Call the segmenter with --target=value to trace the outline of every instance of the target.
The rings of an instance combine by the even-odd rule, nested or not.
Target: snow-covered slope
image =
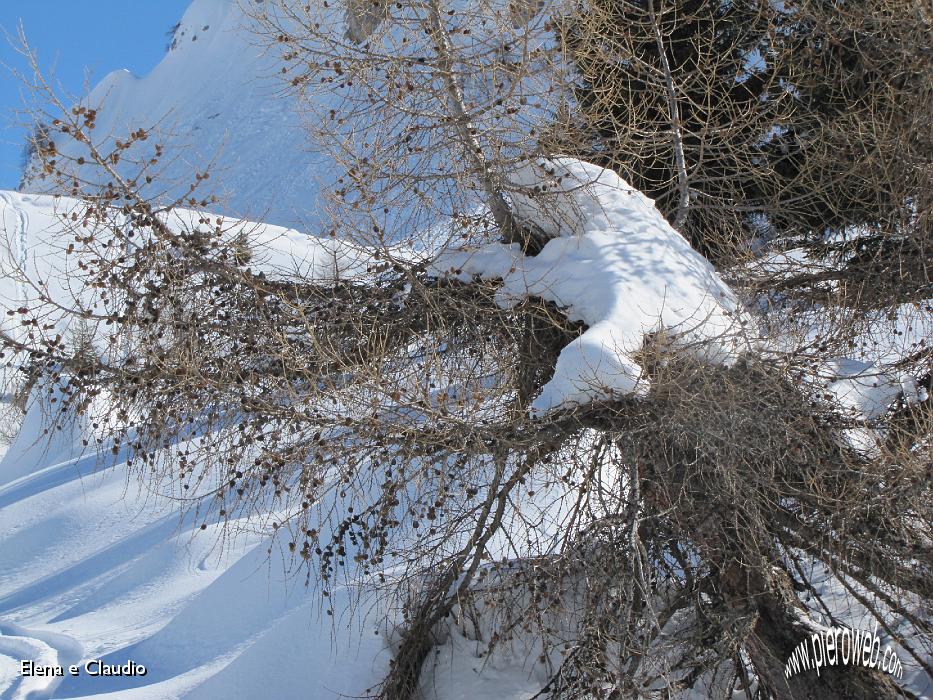
[[[320,597],[293,571],[294,561],[271,536],[274,506],[249,513],[233,526],[234,536],[223,538],[220,523],[202,520],[181,503],[139,486],[119,451],[102,463],[82,446],[93,431],[77,419],[48,443],[45,433],[56,396],[34,389],[24,427],[0,464],[0,693],[5,697],[217,698],[290,698],[359,695],[384,677],[390,654],[376,628],[379,616],[365,616],[370,592],[335,588],[329,597],[336,619],[319,614]],[[626,389],[633,382],[625,355],[611,354],[617,341],[629,348],[661,321],[666,327],[694,317],[700,305],[698,323],[715,312],[717,321],[707,339],[720,335],[735,298],[713,272],[638,194],[623,189],[616,175],[576,161],[566,162],[581,179],[596,175],[591,199],[574,194],[578,207],[563,208],[575,231],[557,237],[521,269],[521,281],[572,310],[596,331],[589,345],[622,370],[608,377]],[[80,285],[81,271],[63,248],[65,226],[84,227],[69,215],[79,203],[69,198],[8,193],[2,199],[4,277],[0,283],[0,309],[11,310],[41,294],[66,308],[95,302]],[[227,222],[232,234],[242,230],[260,251],[251,266],[270,275],[333,276],[366,272],[366,252],[271,225]],[[436,697],[524,698],[544,682],[543,670],[521,655],[500,656],[478,673],[453,629],[450,649],[439,649],[439,659],[448,658],[450,667],[432,665],[426,675]],[[24,659],[61,667],[98,658],[115,667],[130,661],[147,667],[147,676],[95,678],[84,673],[60,678],[21,677],[17,664]],[[589,287],[612,304],[597,304],[566,276],[582,280],[580,265],[593,267],[592,278],[607,287]],[[564,504],[557,493],[534,519],[540,536]],[[167,218],[168,227],[195,228],[203,215],[179,209]],[[573,377],[558,377],[552,405],[582,397],[571,394]],[[668,258],[667,273],[654,265],[649,272],[624,269],[633,259],[658,262]],[[577,347],[567,347],[567,372],[584,370]],[[639,292],[638,304],[625,304],[626,289]],[[672,315],[654,318],[667,297]],[[351,595],[363,596],[363,604],[350,611]],[[515,278],[512,295],[529,293]],[[106,398],[100,397],[97,415],[107,414]],[[1,315],[14,332],[17,317]],[[528,516],[536,506],[528,502],[522,510]]]
[[[49,402],[37,394],[32,401],[21,439],[0,462],[0,633],[0,695],[4,698],[82,697],[143,698],[289,698],[358,695],[381,678],[389,658],[370,618],[339,619],[348,601],[348,591],[335,588],[332,597],[339,622],[335,627],[315,606],[320,598],[305,590],[302,578],[289,575],[290,559],[262,534],[270,514],[256,514],[237,537],[222,539],[215,523],[202,530],[191,513],[181,516],[178,504],[145,490],[128,477],[120,455],[110,465],[98,463],[96,455],[83,455],[70,439],[56,440],[51,450],[30,438],[40,436]],[[143,677],[91,677],[84,670],[83,663],[94,658],[115,666],[131,661],[147,667]],[[21,660],[67,667],[63,678],[21,677]],[[68,676],[67,665],[79,664],[80,675]]]
[[[273,537],[274,506],[249,512],[224,531],[216,520],[205,521],[178,501],[141,484],[130,470],[123,450],[112,455],[107,441],[91,452],[83,443],[99,434],[84,419],[67,419],[61,432],[50,427],[59,397],[39,387],[32,392],[21,431],[0,461],[0,698],[73,698],[329,698],[360,695],[384,678],[389,660],[383,617],[371,611],[370,591],[332,586],[328,601],[334,616],[322,615],[320,593],[306,588],[293,556]],[[35,304],[40,294],[66,308],[95,301],[82,286],[80,268],[66,252],[68,226],[81,235],[89,235],[70,215],[81,203],[66,197],[0,192],[0,324],[15,335],[21,331],[15,311],[22,303]],[[221,227],[244,232],[257,251],[250,265],[268,276],[332,277],[366,273],[367,253],[346,244],[271,225],[226,220]],[[481,677],[469,670],[437,688],[440,698],[451,692],[467,697],[523,698],[538,680],[519,658]],[[146,676],[91,677],[82,665],[95,658],[115,667],[131,661],[147,668]],[[63,677],[23,677],[20,664],[23,660],[66,669]],[[196,229],[202,213],[178,209],[165,219],[170,228]],[[106,397],[101,397],[93,415],[107,414]],[[52,323],[61,329],[68,321],[63,313]],[[78,664],[78,676],[66,672],[69,664]]]
[[[78,419],[65,424],[72,429],[45,435],[56,395],[34,390],[22,430],[0,463],[0,696],[4,698],[260,698],[332,698],[361,695],[384,677],[390,658],[384,621],[373,610],[372,591],[334,587],[328,600],[335,617],[320,614],[320,595],[306,588],[292,557],[273,537],[274,506],[244,514],[226,534],[217,521],[203,519],[168,496],[145,489],[130,472],[121,450],[101,461],[82,447],[90,428]],[[530,294],[550,299],[587,324],[588,331],[564,349],[551,382],[535,406],[541,411],[592,399],[605,390],[630,392],[641,371],[633,354],[647,333],[667,328],[712,360],[728,362],[744,338],[736,299],[714,270],[673,231],[645,198],[629,188],[614,174],[574,160],[546,164],[564,185],[553,185],[555,238],[533,259],[500,244],[444,252],[434,265],[438,273],[502,278],[501,302],[507,306]],[[60,197],[0,193],[2,271],[22,270],[63,306],[73,297],[68,257],[57,240],[78,202]],[[512,651],[480,657],[480,645],[454,626],[425,669],[424,683],[429,699],[521,700],[535,694],[547,677],[537,655]],[[327,276],[366,273],[365,251],[276,226],[227,221],[264,251],[252,264],[270,275]],[[568,500],[535,486],[537,503],[523,502],[521,512],[544,538]],[[37,292],[12,274],[0,275],[0,324],[15,331],[15,318],[5,314]],[[82,665],[95,658],[115,667],[130,661],[147,667],[146,676],[91,677]],[[79,675],[56,678],[21,676],[22,659],[48,665],[78,664]],[[203,214],[179,209],[166,222],[171,226],[195,227]],[[495,556],[522,552],[489,542]],[[516,181],[531,177],[525,171],[516,173]]]
[[[205,522],[165,495],[147,490],[134,479],[120,451],[103,462],[82,446],[89,428],[78,419],[50,438],[45,432],[55,396],[34,391],[21,432],[0,460],[0,699],[109,698],[115,700],[187,698],[331,698],[362,695],[385,676],[390,657],[377,615],[366,616],[368,592],[334,586],[329,599],[335,618],[321,614],[320,597],[295,575],[293,557],[269,536],[276,513],[271,508],[242,517],[229,537],[213,519]],[[85,101],[99,110],[96,133],[118,138],[140,127],[149,128],[168,153],[151,193],[171,198],[186,192],[192,173],[214,159],[212,184],[219,183],[217,213],[267,222],[240,225],[265,251],[254,265],[270,274],[316,276],[365,269],[366,255],[298,231],[316,231],[315,200],[327,164],[308,150],[299,102],[281,92],[278,62],[242,30],[246,19],[238,0],[194,0],[176,30],[174,46],[149,76],[137,78],[122,70],[107,76]],[[576,162],[554,189],[559,200],[572,188],[574,207],[552,209],[555,237],[535,259],[495,243],[481,250],[450,252],[435,269],[503,279],[502,304],[508,306],[531,294],[552,300],[588,326],[587,332],[563,350],[552,380],[534,405],[541,411],[588,400],[606,390],[629,392],[642,377],[634,355],[647,333],[671,328],[721,361],[734,357],[733,325],[738,317],[736,299],[711,267],[668,226],[649,202],[610,173]],[[18,332],[15,309],[38,293],[16,274],[23,271],[53,299],[68,307],[76,298],[70,287],[79,278],[56,239],[75,200],[41,194],[0,193],[0,327]],[[438,698],[524,699],[538,691],[545,677],[531,656],[480,658],[477,645],[454,629],[429,668],[428,692]],[[513,200],[523,215],[546,224],[544,212],[521,198],[520,188],[549,178],[534,168],[515,173]],[[148,668],[145,677],[90,677],[83,662],[97,658],[116,666],[130,661]],[[23,678],[20,661],[82,668],[78,676]],[[172,224],[193,226],[200,214],[177,210]],[[50,184],[36,177],[25,186],[26,192],[43,193]],[[62,154],[77,153],[79,146],[60,141]],[[350,599],[362,595],[364,604],[351,610]],[[597,187],[577,192],[582,180]]]
[[[60,393],[34,388],[18,435],[6,450],[0,449],[0,697],[18,699],[51,697],[174,698],[336,697],[340,694],[359,695],[383,676],[389,656],[371,618],[348,615],[349,591],[334,587],[330,598],[337,621],[320,613],[320,596],[304,587],[304,578],[295,574],[293,558],[270,537],[276,512],[261,509],[233,523],[234,536],[211,519],[206,522],[179,502],[145,487],[130,473],[122,451],[113,456],[106,441],[95,451],[84,446],[100,433],[79,418],[63,420],[63,430],[51,428]],[[69,198],[3,192],[0,197],[0,321],[7,332],[22,333],[15,310],[24,303],[34,304],[40,294],[66,307],[94,301],[82,287],[80,270],[65,252],[61,234],[71,223],[70,214],[80,203]],[[357,249],[276,226],[221,219],[221,227],[244,232],[259,251],[250,264],[270,277],[330,277],[365,270],[365,255]],[[130,660],[147,668],[146,676],[91,677],[82,665],[93,658],[118,667]],[[165,219],[172,229],[194,230],[202,214],[178,209]],[[64,677],[22,676],[21,661],[66,668]],[[67,322],[67,314],[44,319],[61,330]],[[106,400],[102,398],[93,415],[107,415]],[[79,664],[77,676],[67,674],[68,664]]]
[[[320,158],[310,153],[298,102],[284,93],[276,54],[267,52],[245,28],[250,21],[238,0],[193,0],[175,32],[174,45],[150,74],[139,78],[122,69],[107,75],[92,91],[84,103],[97,110],[95,138],[123,138],[140,127],[151,131],[150,145],[159,140],[165,147],[166,159],[158,166],[163,169],[149,191],[175,197],[185,194],[194,174],[213,162],[211,184],[223,183],[214,193],[220,198],[213,208],[222,213],[315,231],[313,217],[318,178],[323,170]],[[51,184],[35,176],[22,187],[25,192],[46,192]],[[82,155],[81,145],[58,138],[58,150],[65,155]],[[91,180],[101,176],[87,165],[80,172]],[[129,174],[133,166],[124,160],[119,167]]]

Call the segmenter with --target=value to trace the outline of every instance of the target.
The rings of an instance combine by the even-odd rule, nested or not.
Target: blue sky
[[[20,178],[20,154],[24,138],[26,117],[15,112],[23,107],[21,84],[10,75],[10,67],[26,71],[26,63],[10,43],[18,45],[17,34],[20,22],[46,73],[53,69],[55,79],[70,94],[81,94],[88,79],[92,86],[113,69],[126,68],[138,75],[145,75],[155,66],[164,54],[168,30],[180,19],[192,0],[0,0],[0,103],[0,189],[15,189]]]

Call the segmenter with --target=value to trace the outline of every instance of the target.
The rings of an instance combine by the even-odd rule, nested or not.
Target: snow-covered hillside
[[[228,530],[137,480],[121,447],[112,452],[106,438],[93,450],[100,431],[79,418],[47,435],[59,396],[38,386],[31,394],[24,426],[0,464],[0,690],[8,698],[334,697],[360,694],[380,681],[388,668],[386,618],[373,609],[370,591],[335,587],[328,598],[334,617],[321,615],[319,593],[306,588],[295,559],[271,534],[280,515],[274,504],[236,518]],[[537,259],[510,280],[507,268],[520,262],[506,255],[506,268],[482,274],[507,277],[504,289],[513,296],[549,294],[597,331],[565,350],[543,410],[600,395],[580,385],[606,381],[619,392],[631,391],[639,370],[629,357],[647,333],[677,326],[690,340],[721,345],[736,299],[714,271],[664,220],[650,202],[609,171],[568,159],[560,163],[577,175],[570,192],[554,191],[555,207],[572,226],[559,231]],[[82,268],[62,243],[89,235],[85,224],[71,222],[81,203],[66,197],[4,193],[0,204],[4,245],[0,299],[4,329],[16,335],[17,307],[45,300],[63,310],[99,301],[80,285]],[[520,654],[498,653],[486,663],[475,657],[475,645],[454,628],[425,677],[436,699],[476,697],[524,699],[547,681],[542,666]],[[325,278],[366,274],[367,253],[348,245],[271,225],[219,220],[230,236],[244,233],[255,252],[252,269],[271,277]],[[148,668],[143,677],[21,677],[20,660],[63,667],[99,658],[116,666],[132,661]],[[522,508],[525,515],[535,512],[536,536],[558,537],[557,523],[574,491],[543,489]],[[615,304],[597,304],[569,280],[580,277],[580,262],[606,270],[591,289]],[[165,218],[170,229],[194,230],[205,215],[178,209]],[[472,252],[447,249],[433,267],[443,269]],[[67,330],[67,312],[44,318],[51,329]],[[88,420],[104,420],[109,410],[103,395]],[[488,547],[504,556],[515,548],[506,541]],[[598,377],[587,375],[588,364],[604,365]],[[630,307],[621,301],[637,291],[640,303]],[[661,319],[656,317],[664,299],[669,303]],[[708,333],[696,329],[709,322]]]
[[[263,535],[266,514],[254,517],[251,530],[223,540],[216,525],[202,531],[191,515],[180,517],[177,505],[128,481],[125,463],[100,464],[93,453],[82,457],[78,435],[58,437],[50,447],[42,436],[43,412],[52,406],[37,398],[32,404],[20,437],[0,464],[0,692],[3,698],[81,697],[144,698],[290,698],[359,695],[383,675],[388,657],[372,619],[324,619],[301,580],[288,575],[291,561]],[[82,664],[88,659],[102,659],[105,664],[123,665],[129,660],[147,667],[144,677],[91,677],[86,672],[62,678],[21,677],[20,662],[27,659],[46,665]],[[334,590],[336,609],[346,604],[346,591]]]
[[[158,177],[147,192],[167,197],[184,196],[195,171],[202,172],[211,163],[218,202],[213,208],[221,213],[314,231],[313,206],[317,191],[317,179],[325,170],[319,157],[310,152],[297,100],[284,93],[277,56],[261,46],[259,40],[245,29],[250,21],[238,0],[193,0],[175,32],[172,47],[149,75],[138,77],[123,69],[107,75],[92,91],[83,103],[97,110],[95,138],[125,139],[129,133],[143,127],[164,145],[167,158],[160,164]],[[50,185],[36,175],[26,182],[24,192],[45,192]],[[61,140],[57,145],[63,155],[80,155],[81,146]],[[101,176],[89,166],[80,169],[81,175],[94,180]],[[128,174],[133,167],[125,161],[118,167]]]
[[[0,462],[0,698],[45,698],[330,698],[362,695],[385,676],[391,655],[385,617],[368,589],[335,586],[328,600],[333,616],[323,614],[319,591],[308,587],[284,541],[270,536],[281,515],[273,504],[235,518],[229,528],[140,483],[126,462],[127,453],[104,442],[97,451],[84,446],[97,432],[83,420],[66,421],[65,430],[45,434],[59,399],[40,387],[32,392],[22,430]],[[722,361],[728,313],[737,309],[733,293],[642,196],[613,174],[575,161],[562,162],[580,177],[595,176],[597,187],[554,193],[563,204],[554,208],[581,231],[557,232],[539,257],[526,260],[498,243],[479,250],[447,250],[434,264],[438,271],[455,267],[466,282],[473,274],[504,278],[502,304],[507,306],[527,293],[547,294],[593,328],[567,348],[541,411],[599,396],[599,383],[630,392],[640,370],[630,356],[645,334],[658,330],[659,303],[668,301],[660,320],[665,326],[686,328],[698,349],[711,342],[720,349],[709,358]],[[466,631],[454,626],[425,671],[425,688],[434,700],[520,700],[534,695],[548,679],[543,665],[527,649],[502,647],[487,658]],[[67,257],[54,243],[77,203],[69,198],[2,193],[2,216],[7,270],[25,269],[31,279],[53,282],[43,289],[63,305],[69,301]],[[362,251],[275,226],[235,223],[263,253],[253,265],[270,276],[365,275],[367,258]],[[541,536],[554,536],[573,492],[544,489],[521,507]],[[90,677],[82,665],[95,658],[116,667],[130,661],[147,667],[146,676]],[[36,293],[8,273],[0,284],[0,307],[11,310]],[[21,660],[82,669],[79,675],[56,678],[21,676]],[[200,215],[177,210],[168,224],[194,227]],[[586,263],[604,287],[581,284],[580,265]],[[867,618],[856,606],[845,618],[858,627]],[[926,678],[911,668],[912,687],[926,688]],[[490,551],[506,555],[512,545],[490,543]],[[107,414],[106,398],[100,396],[95,416]],[[604,374],[590,377],[594,362]],[[638,259],[642,275],[627,264]]]
[[[652,201],[613,172],[572,158],[535,159],[513,169],[503,185],[517,222],[534,221],[549,237],[537,255],[525,254],[519,245],[438,234],[448,222],[419,231],[431,240],[389,254],[317,236],[317,194],[334,170],[308,148],[299,102],[281,89],[278,60],[244,30],[250,0],[192,0],[163,61],[146,77],[113,72],[84,101],[98,111],[96,134],[114,140],[142,126],[166,151],[147,196],[172,200],[187,193],[190,177],[209,163],[218,200],[210,214],[182,207],[160,215],[163,228],[247,241],[250,271],[265,280],[344,278],[370,283],[393,255],[421,276],[391,298],[392,310],[403,309],[414,284],[498,285],[486,310],[513,309],[529,299],[546,301],[581,328],[561,346],[523,419],[545,423],[567,408],[643,391],[650,381],[642,363],[647,340],[677,346],[698,361],[731,366],[750,348],[776,347],[726,281],[661,215]],[[353,557],[347,557],[345,582],[331,581],[326,602],[293,544],[274,534],[293,512],[270,496],[228,514],[197,506],[178,484],[144,480],[125,443],[113,444],[105,430],[111,411],[104,391],[85,416],[51,420],[62,403],[60,390],[38,380],[25,398],[25,416],[14,440],[0,447],[0,700],[107,698],[117,700],[365,697],[390,670],[397,612],[376,595],[375,575],[393,576],[392,554],[379,563],[387,568],[353,581]],[[78,309],[111,308],[125,302],[86,280],[87,267],[70,242],[92,239],[81,201],[47,192],[51,183],[34,174],[21,193],[0,192],[0,330],[28,345],[27,307],[44,306],[42,333],[69,335]],[[540,691],[563,654],[520,635],[491,649],[482,643],[499,634],[473,619],[473,633],[451,614],[423,668],[422,687],[426,700],[527,700]],[[530,533],[554,552],[588,486],[529,472],[494,537],[482,543],[484,559],[518,567],[532,558]],[[895,401],[926,401],[926,394],[900,375],[886,372],[863,352],[858,358],[837,358],[809,383],[851,411],[853,419],[878,417]],[[820,584],[853,626],[864,626],[869,617],[827,574]],[[355,492],[306,526],[323,530],[370,495]],[[932,332],[929,312],[900,336],[899,358]],[[145,675],[92,676],[94,659],[111,666],[145,666]],[[122,232],[133,209],[103,206],[107,226]],[[23,675],[22,661],[65,668],[61,677]],[[373,392],[372,405],[397,416],[398,396]],[[911,664],[907,683],[921,695],[931,687],[927,677]],[[479,458],[478,487],[495,495],[498,484]],[[554,627],[571,642],[579,630],[569,613]],[[626,479],[601,451],[607,481],[617,486]],[[159,448],[168,461],[188,445],[182,437]],[[64,159],[75,158],[83,146],[63,140],[56,145]],[[131,245],[157,237],[151,218]],[[285,403],[319,381],[317,368],[310,382],[292,391]],[[24,414],[3,395],[0,410]],[[235,464],[209,456],[218,473]],[[16,372],[7,359],[0,356],[0,372]],[[870,425],[861,436],[873,441],[877,431]],[[660,658],[658,675],[672,671]],[[429,416],[410,410],[405,420]],[[807,325],[783,313],[789,325]],[[606,515],[594,506],[586,518]],[[453,535],[442,546],[460,547]],[[99,177],[88,165],[81,176]],[[771,335],[791,337],[783,327]]]
[[[389,656],[381,637],[374,635],[377,618],[348,615],[349,592],[334,588],[331,595],[338,625],[320,609],[320,595],[307,590],[290,554],[271,538],[274,510],[255,512],[233,524],[236,537],[213,521],[205,523],[176,500],[147,488],[128,472],[125,452],[112,453],[106,441],[94,450],[96,432],[86,419],[64,420],[64,430],[50,430],[61,394],[36,388],[28,399],[26,416],[12,445],[0,447],[0,698],[93,697],[133,698],[302,697],[331,697],[360,694],[384,675]],[[3,329],[16,335],[22,331],[8,312],[41,296],[73,309],[76,300],[93,303],[79,288],[80,270],[61,247],[61,233],[79,202],[68,198],[0,192],[0,304]],[[227,221],[263,251],[252,264],[269,277],[353,275],[365,262],[357,250],[276,226]],[[93,659],[120,666],[130,660],[147,668],[146,676],[94,678],[83,671],[77,677],[23,677],[20,662],[66,667]],[[193,229],[201,215],[178,209],[167,220],[173,228]],[[67,329],[67,313],[51,322],[61,331]],[[98,419],[107,415],[106,400],[92,414]]]

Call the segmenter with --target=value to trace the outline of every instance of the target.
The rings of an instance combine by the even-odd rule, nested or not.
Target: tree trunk
[[[816,631],[816,627],[808,624],[804,609],[795,595],[788,576],[783,570],[775,569],[772,579],[761,593],[754,598],[754,607],[759,615],[752,633],[746,641],[745,647],[759,676],[762,689],[767,689],[777,700],[825,700],[835,698],[842,700],[891,700],[910,696],[898,688],[890,676],[878,670],[852,665],[839,665],[821,668],[818,675],[815,669],[801,670],[789,678],[785,678],[785,665],[796,647],[807,639]]]

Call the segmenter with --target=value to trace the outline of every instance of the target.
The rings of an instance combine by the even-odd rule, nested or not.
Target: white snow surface
[[[536,224],[552,237],[537,256],[524,256],[517,244],[490,243],[479,247],[450,249],[440,254],[431,269],[439,275],[453,275],[465,283],[475,278],[503,280],[497,297],[502,308],[509,308],[532,296],[556,303],[571,320],[585,322],[586,331],[561,351],[553,376],[532,404],[532,412],[543,413],[562,407],[586,403],[597,397],[645,390],[648,383],[636,358],[648,335],[663,331],[667,339],[707,361],[729,365],[746,347],[753,327],[751,319],[741,310],[735,295],[714,269],[662,216],[651,201],[611,170],[564,156],[551,160],[540,160],[518,167],[511,177],[510,194],[519,218]]]
[[[270,538],[275,512],[259,510],[234,526],[239,535],[228,538],[215,518],[205,522],[166,495],[149,491],[129,475],[123,451],[103,462],[82,443],[100,434],[81,419],[67,420],[62,430],[50,430],[51,417],[61,403],[57,391],[34,390],[18,435],[7,449],[0,447],[0,698],[19,700],[46,698],[168,699],[173,698],[327,698],[362,694],[384,676],[389,656],[381,637],[375,635],[375,618],[350,612],[351,592],[365,604],[366,594],[335,586],[330,595],[334,618],[322,615],[319,594],[306,589],[282,543]],[[0,194],[0,325],[15,336],[23,332],[16,309],[36,302],[40,294],[66,308],[101,303],[95,292],[83,288],[77,256],[65,254],[64,225],[77,227],[75,234],[88,235],[88,227],[70,220],[72,211],[83,212],[81,203],[70,198],[4,192]],[[172,230],[195,230],[206,217],[235,237],[242,232],[255,252],[250,268],[271,278],[344,278],[365,273],[368,257],[362,249],[277,226],[253,223],[187,210],[174,210],[165,220]],[[149,669],[145,677],[68,676],[67,666],[98,658],[116,666],[131,660]],[[65,667],[65,677],[22,677],[19,666],[22,660]],[[45,317],[54,332],[67,332],[70,314],[62,312]],[[95,421],[107,416],[106,399],[101,398]],[[101,451],[110,457],[107,441]]]
[[[275,512],[256,512],[234,526],[235,535],[222,538],[221,524],[210,518],[204,531],[197,516],[165,496],[144,489],[128,473],[123,451],[106,463],[83,450],[80,438],[89,435],[80,421],[48,442],[43,434],[54,406],[46,392],[34,392],[20,436],[0,462],[0,698],[20,700],[44,698],[94,698],[167,700],[173,698],[332,698],[361,695],[383,677],[390,657],[372,616],[350,613],[351,590],[337,585],[331,591],[334,618],[322,615],[319,595],[305,588],[303,576],[295,576],[293,558],[266,534]],[[89,677],[82,665],[93,658],[118,666],[131,660],[148,668],[144,677]],[[22,660],[65,667],[65,677],[22,677],[19,668]],[[78,676],[69,676],[67,666],[76,663],[82,670]]]
[[[882,415],[893,401],[905,390],[912,398],[920,398],[920,393],[911,379],[904,379],[899,383],[888,373],[873,364],[849,358],[837,358],[829,363],[830,375],[835,378],[827,384],[827,388],[835,398],[839,405],[859,418],[870,420]]]
[[[67,246],[75,237],[106,231],[107,225],[96,222],[81,224],[86,206],[76,199],[49,195],[34,195],[0,191],[0,327],[15,335],[22,332],[19,315],[8,316],[7,311],[34,305],[43,296],[46,308],[50,302],[72,310],[79,304],[86,309],[100,309],[101,297],[83,284],[80,256],[67,254]],[[321,238],[276,225],[263,224],[186,209],[175,209],[163,217],[164,223],[174,232],[210,231],[217,225],[223,230],[223,239],[227,241],[244,236],[253,255],[248,265],[252,271],[277,279],[345,279],[363,277],[372,261],[370,254],[360,246],[328,238]],[[54,324],[57,330],[67,330],[70,313],[50,311],[44,322]],[[114,211],[106,223],[120,225],[127,217]],[[73,214],[77,216],[77,223],[71,220]]]
[[[328,599],[334,617],[321,614],[319,593],[306,589],[292,557],[269,533],[279,514],[270,506],[240,518],[229,537],[215,518],[202,519],[178,502],[139,483],[129,472],[124,450],[111,457],[107,440],[100,447],[104,460],[82,443],[101,434],[82,419],[65,420],[63,430],[51,429],[51,417],[61,402],[57,391],[34,390],[19,434],[0,459],[0,699],[49,698],[167,699],[172,698],[333,698],[362,695],[384,677],[391,654],[385,643],[385,625],[369,589],[334,586]],[[65,250],[70,239],[91,233],[81,221],[84,205],[71,198],[3,192],[0,196],[0,321],[14,335],[25,331],[5,312],[36,303],[39,294],[67,309],[78,303],[91,307],[101,300],[82,286],[80,267]],[[244,232],[255,253],[250,268],[276,278],[366,277],[371,258],[358,247],[276,226],[220,217],[220,226],[232,236]],[[478,675],[472,671],[428,691],[428,697],[501,697],[511,687],[519,698],[535,684],[526,665],[519,659]],[[66,666],[98,658],[117,666],[130,660],[149,669],[145,677],[71,677]],[[175,209],[165,220],[171,230],[195,229],[207,218],[213,227],[218,217],[202,212]],[[566,503],[525,503],[523,512],[550,526]],[[22,677],[19,666],[22,660],[66,668],[65,677]],[[67,330],[68,313],[47,316],[53,333]],[[97,419],[107,416],[105,396],[91,411]],[[535,498],[545,499],[548,491],[542,487]]]
[[[245,30],[251,21],[243,9],[261,7],[250,0],[193,0],[174,35],[175,44],[149,74],[139,77],[120,69],[105,76],[81,103],[99,111],[92,137],[106,146],[142,127],[151,133],[140,152],[148,158],[154,144],[162,143],[166,156],[157,167],[155,181],[143,190],[147,195],[170,199],[185,196],[196,172],[204,172],[210,164],[213,178],[199,189],[197,197],[213,192],[220,199],[213,208],[223,214],[317,231],[315,206],[321,178],[330,172],[322,155],[311,152],[298,98],[286,92],[280,73],[282,64],[277,52],[264,48],[258,38]],[[62,137],[55,139],[59,152],[66,157],[87,156],[85,146]],[[51,185],[38,177],[27,181],[23,189],[28,192],[46,192]],[[132,151],[123,157],[117,169],[125,176],[133,176]],[[98,182],[103,175],[93,165],[80,168],[81,177]]]

